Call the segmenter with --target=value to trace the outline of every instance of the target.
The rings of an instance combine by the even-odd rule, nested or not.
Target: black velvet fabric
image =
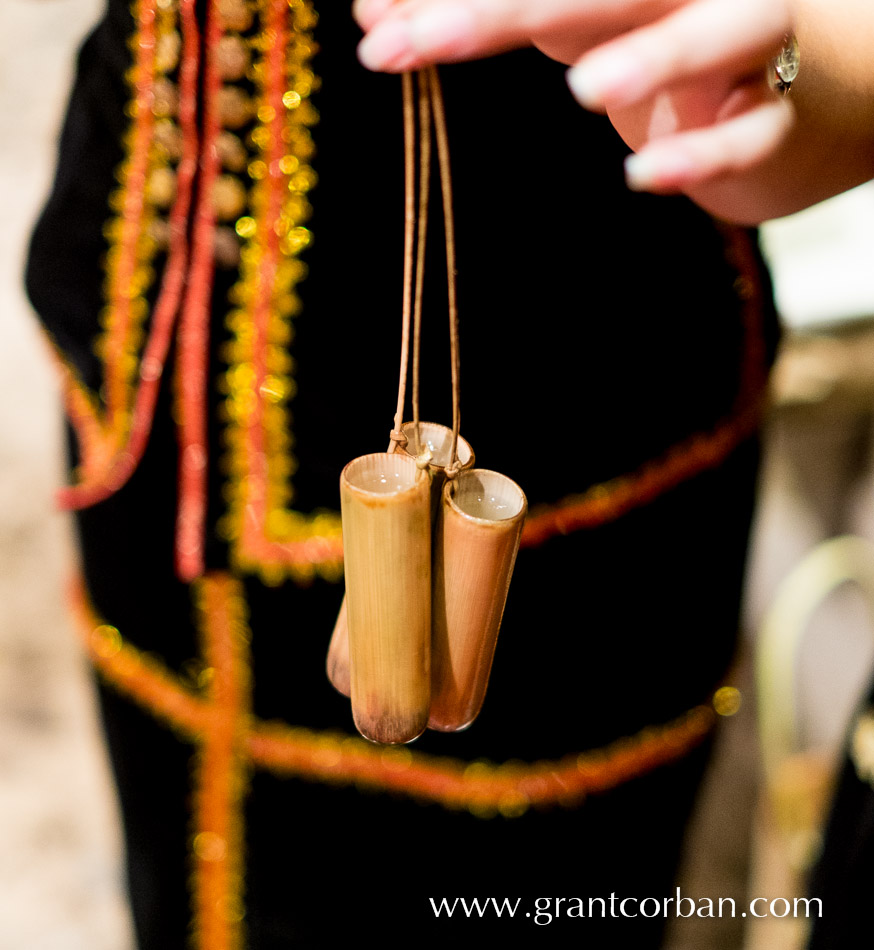
[[[581,112],[564,87],[563,68],[530,50],[444,71],[454,161],[462,332],[463,430],[483,464],[518,480],[532,505],[552,502],[627,471],[728,414],[738,390],[742,332],[732,270],[713,222],[687,201],[629,194],[622,183],[623,146],[605,119]],[[706,756],[701,751],[577,808],[488,821],[394,797],[255,774],[246,802],[246,925],[249,950],[335,946],[348,939],[472,946],[488,933],[565,946],[623,936],[637,948],[657,947],[664,920],[562,920],[540,927],[525,919],[435,920],[427,899],[440,896],[669,897],[679,842]],[[467,759],[535,761],[591,748],[672,718],[704,699],[725,671],[734,649],[740,588],[757,461],[753,439],[721,465],[603,528],[559,537],[519,557],[485,707],[473,727],[460,735],[423,735],[414,748]],[[298,393],[293,403],[295,509],[338,508],[338,475],[345,461],[385,445],[394,408],[401,280],[402,154],[398,79],[367,74],[355,61],[356,29],[344,4],[322,4],[320,12],[316,144],[313,234],[294,344]],[[123,127],[126,2],[112,0],[110,15],[83,48],[54,189],[33,240],[27,287],[49,330],[95,390],[102,380],[92,347],[101,300],[102,229]],[[97,611],[134,643],[179,670],[197,651],[189,592],[173,573],[176,453],[169,393],[164,392],[146,459],[117,495],[78,516],[86,581]],[[131,893],[141,950],[175,950],[186,945],[189,751],[174,735],[126,700],[103,690],[104,716],[124,813]],[[325,582],[269,589],[248,577],[255,714],[313,728],[352,729],[349,705],[324,678],[324,656],[343,589]],[[450,416],[442,262],[435,231],[427,284],[423,417],[446,422]],[[217,386],[212,398],[211,526],[222,511]],[[214,363],[216,374],[231,275],[219,272],[214,293]],[[211,529],[209,567],[227,569],[226,549]]]

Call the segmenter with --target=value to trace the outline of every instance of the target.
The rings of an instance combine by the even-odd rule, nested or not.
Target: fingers
[[[357,0],[354,11],[360,23],[369,31],[359,48],[359,58],[368,68],[392,72],[403,71],[438,62],[452,62],[490,55],[508,49],[530,45],[541,34],[554,34],[563,30],[574,31],[580,38],[580,49],[588,48],[594,39],[603,40],[605,25],[647,21],[674,8],[684,0],[525,0],[396,0]]]
[[[446,3],[416,3],[404,4],[391,10],[371,30],[359,45],[358,56],[363,65],[373,70],[399,72],[416,68],[431,62],[454,61],[477,55],[487,55],[492,51],[476,38],[483,32],[474,12],[469,5],[450,1]]]
[[[588,54],[569,72],[568,81],[574,95],[584,107],[598,110],[623,107],[641,101],[661,90],[696,77],[718,72],[725,84],[725,76],[738,79],[760,66],[762,70],[781,45],[790,23],[789,11],[784,1],[764,3],[759,0],[698,0],[686,4],[658,21],[628,33]]]
[[[355,15],[369,32],[359,47],[359,57],[367,67],[397,73],[433,63],[460,61],[542,41],[587,51],[567,76],[572,92],[585,107],[608,111],[621,134],[640,150],[627,161],[626,173],[631,188],[663,192],[687,190],[751,168],[773,155],[795,121],[792,106],[766,89],[765,68],[792,26],[791,0],[498,0],[355,0]],[[623,121],[621,114],[657,117],[651,106],[665,100],[674,126],[658,128],[658,122]]]
[[[352,11],[354,18],[365,32],[369,30],[387,13],[397,0],[354,0]]]
[[[626,178],[630,189],[663,193],[689,190],[695,186],[750,169],[774,152],[793,126],[793,110],[788,100],[769,96],[765,101],[741,114],[710,127],[656,139],[626,160]]]

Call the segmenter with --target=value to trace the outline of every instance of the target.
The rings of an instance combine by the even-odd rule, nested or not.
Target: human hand
[[[356,0],[354,14],[367,33],[358,52],[367,67],[395,73],[434,63],[467,60],[533,44],[555,58],[574,64],[567,76],[572,93],[584,107],[607,112],[619,132],[637,153],[629,157],[625,170],[631,187],[662,192],[686,190],[743,174],[775,153],[795,121],[791,102],[768,88],[767,69],[793,27],[791,0]]]

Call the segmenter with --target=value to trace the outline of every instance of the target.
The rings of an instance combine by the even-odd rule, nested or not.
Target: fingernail
[[[363,65],[372,70],[400,71],[418,66],[434,57],[460,58],[469,46],[474,30],[474,18],[468,9],[458,4],[448,3],[404,19],[378,23],[358,46],[358,56]]]
[[[411,43],[410,32],[406,23],[401,21],[392,21],[377,26],[362,40],[358,47],[358,58],[365,67],[372,70],[402,70],[408,68],[414,60],[415,52]]]
[[[372,28],[377,21],[394,5],[394,0],[354,0],[352,12],[355,19],[362,28],[367,30]]]
[[[474,17],[467,7],[454,3],[447,3],[423,12],[410,18],[409,26],[412,42],[418,51],[428,54],[460,54],[469,43],[474,30]]]
[[[574,96],[580,104],[589,109],[599,109],[608,103],[619,104],[626,99],[634,96],[642,81],[642,72],[636,61],[626,56],[614,54],[607,54],[587,59],[567,72],[567,82]]]
[[[679,153],[665,151],[657,153],[645,152],[629,155],[625,161],[625,169],[626,183],[631,191],[649,191],[676,188],[688,182],[694,171],[694,165],[688,157]]]

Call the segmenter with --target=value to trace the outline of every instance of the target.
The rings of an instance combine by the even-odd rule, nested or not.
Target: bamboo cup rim
[[[444,496],[451,508],[463,517],[472,522],[485,524],[506,523],[524,518],[527,511],[527,500],[523,491],[512,479],[495,471],[483,469],[470,469],[462,472],[444,487]]]
[[[452,429],[441,424],[419,421],[418,426],[424,445],[415,443],[416,423],[408,421],[402,425],[402,430],[410,441],[404,451],[413,456],[419,455],[425,446],[433,453],[429,464],[434,468],[445,468],[451,462],[452,442]],[[470,466],[474,458],[473,450],[467,441],[459,434],[457,445],[457,460],[462,468]]]
[[[418,467],[414,457],[400,453],[374,453],[353,459],[342,470],[341,479],[349,489],[358,494],[376,499],[389,497],[402,493],[415,487],[421,478],[428,478],[427,474]]]

